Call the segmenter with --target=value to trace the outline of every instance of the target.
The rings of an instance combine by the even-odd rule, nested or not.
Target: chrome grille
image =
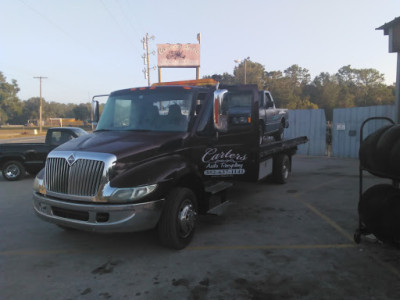
[[[65,158],[56,158],[48,158],[46,162],[46,169],[45,181],[47,190],[52,192],[80,196],[95,196],[98,191],[104,168],[104,162],[102,161],[85,159],[78,159],[70,166]]]

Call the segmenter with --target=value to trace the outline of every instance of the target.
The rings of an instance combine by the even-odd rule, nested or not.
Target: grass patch
[[[47,129],[43,129],[41,134],[40,132],[39,134],[39,129],[31,128],[15,128],[11,129],[7,128],[0,128],[0,140],[2,139],[6,139],[22,137],[33,136],[41,136],[46,135]],[[35,131],[36,129],[36,133],[35,135]]]

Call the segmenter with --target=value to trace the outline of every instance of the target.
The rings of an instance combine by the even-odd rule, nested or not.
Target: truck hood
[[[182,141],[189,134],[185,132],[151,132],[129,131],[99,131],[91,134],[82,136],[76,139],[70,141],[56,148],[57,151],[80,151],[106,153],[114,154],[121,163],[126,159],[131,163],[137,161],[144,160],[151,156],[162,155],[163,153],[170,152],[182,147]]]

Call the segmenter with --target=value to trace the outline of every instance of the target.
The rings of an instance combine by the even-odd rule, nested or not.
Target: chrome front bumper
[[[136,204],[120,204],[116,205],[104,204],[86,204],[62,201],[48,198],[34,191],[33,196],[33,205],[35,213],[44,220],[59,225],[87,231],[104,232],[131,232],[147,230],[154,228],[157,224],[163,210],[164,199],[157,200],[149,202]]]

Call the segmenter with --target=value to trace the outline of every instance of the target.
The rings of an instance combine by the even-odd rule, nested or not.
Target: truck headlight
[[[38,173],[34,180],[33,185],[33,190],[38,193],[45,195],[46,193],[45,187],[44,184],[44,179],[43,173],[44,175],[43,169],[42,171]]]
[[[118,188],[112,193],[110,201],[121,202],[131,202],[136,201],[140,199],[149,194],[155,190],[157,186],[157,184],[143,186],[131,188]]]

